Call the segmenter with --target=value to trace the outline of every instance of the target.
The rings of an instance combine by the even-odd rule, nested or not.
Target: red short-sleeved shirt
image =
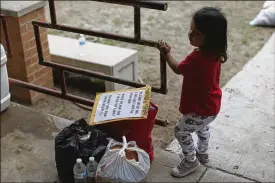
[[[217,60],[216,56],[205,55],[205,54],[198,50],[194,50],[191,54],[186,57],[178,66],[178,68],[181,72],[184,77],[182,88],[181,100],[179,109],[182,114],[187,114],[194,113],[198,115],[204,116],[208,116],[217,115],[220,111],[222,92],[219,85],[220,78],[221,62]]]

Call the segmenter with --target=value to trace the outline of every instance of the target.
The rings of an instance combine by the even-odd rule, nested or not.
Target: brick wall
[[[12,56],[8,60],[7,65],[9,78],[17,79],[38,85],[53,88],[53,82],[52,69],[48,67],[44,67],[38,64],[38,58],[33,28],[32,23],[33,20],[45,21],[45,16],[44,7],[33,11],[20,17],[16,17],[8,16],[6,18],[8,28],[11,47],[12,53],[11,51]],[[14,86],[10,86],[12,98],[21,102],[34,103],[43,97],[43,94],[31,91],[18,87]],[[47,36],[47,29],[43,28],[40,28],[40,34],[44,57],[46,60],[50,60],[49,50]],[[3,31],[1,25],[1,43],[5,46],[5,41]]]

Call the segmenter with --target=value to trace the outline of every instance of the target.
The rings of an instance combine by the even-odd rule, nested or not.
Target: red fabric
[[[121,141],[122,136],[126,136],[127,141],[135,141],[139,148],[143,149],[145,151],[149,154],[150,160],[152,162],[154,158],[154,155],[153,146],[151,133],[153,129],[155,123],[155,119],[158,111],[158,107],[151,103],[151,107],[155,108],[153,109],[155,110],[149,110],[148,114],[147,119],[136,120],[126,121],[121,121],[109,123],[101,125],[102,130],[108,133],[108,135],[118,141]]]
[[[221,62],[217,60],[217,56],[206,55],[200,51],[195,50],[190,54],[177,66],[184,78],[182,87],[182,91],[179,110],[183,114],[194,113],[201,116],[206,116],[217,115],[220,111],[222,92],[219,85],[220,79]]]
[[[128,140],[129,141],[136,141],[137,144],[139,148],[143,149],[145,151],[149,154],[150,160],[152,162],[154,158],[154,155],[153,146],[151,133],[153,129],[155,123],[155,119],[158,111],[158,107],[153,104],[150,105],[154,108],[154,110],[150,109],[147,118],[148,119],[136,120],[131,121],[131,125],[130,130],[126,136],[126,137]]]

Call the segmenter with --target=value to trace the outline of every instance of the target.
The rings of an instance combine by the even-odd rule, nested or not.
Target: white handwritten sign
[[[148,101],[148,97],[146,98],[145,99],[146,93],[146,88],[142,88],[140,89],[136,89],[127,91],[103,93],[98,96],[97,97],[94,107],[91,119],[90,124],[100,124],[104,122],[112,121],[116,121],[120,119],[138,118],[138,119],[146,117],[145,115],[144,117],[144,107],[148,106],[150,101]],[[150,97],[149,100],[151,99]]]

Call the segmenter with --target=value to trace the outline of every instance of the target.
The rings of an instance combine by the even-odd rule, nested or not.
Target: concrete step
[[[46,114],[18,104],[12,103],[8,110],[2,113],[1,114],[1,182],[53,182],[57,180],[57,174],[55,164],[54,139],[58,132],[66,126],[70,124],[72,121]]]

